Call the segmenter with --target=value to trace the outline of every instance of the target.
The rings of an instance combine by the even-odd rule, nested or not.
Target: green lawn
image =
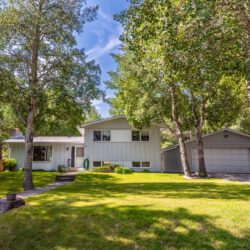
[[[156,249],[230,249],[234,250],[243,249],[250,249],[250,185],[246,184],[215,179],[203,180],[187,180],[176,174],[143,174],[135,173],[131,175],[101,174],[80,174],[74,183],[28,199],[27,206],[12,211],[0,216],[0,249],[53,249],[58,250],[65,249],[69,250],[82,249]]]
[[[0,172],[0,198],[6,195],[7,193],[12,192],[18,192],[23,191],[22,186],[23,176],[23,172],[21,171],[18,171],[14,172]],[[34,171],[33,174],[33,180],[36,187],[39,187],[44,186],[50,183],[54,182],[55,176],[59,173],[53,172],[46,172]]]

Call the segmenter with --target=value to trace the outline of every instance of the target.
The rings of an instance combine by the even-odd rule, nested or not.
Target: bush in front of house
[[[17,163],[15,159],[9,158],[5,158],[3,162],[4,162],[4,170],[7,171],[5,170],[11,171],[15,171],[17,166]]]
[[[108,173],[112,172],[110,166],[101,166],[99,167],[95,167],[90,171],[94,172],[107,173]]]
[[[118,174],[130,174],[134,171],[132,169],[125,167],[119,166],[115,168],[114,172]]]
[[[58,165],[57,169],[59,173],[60,172],[66,172],[66,166],[62,164]]]

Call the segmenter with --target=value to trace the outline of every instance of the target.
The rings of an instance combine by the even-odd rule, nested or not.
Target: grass
[[[23,191],[22,185],[23,179],[23,172],[21,171],[16,171],[14,172],[0,172],[0,198],[1,198],[10,192],[19,192]],[[37,187],[45,186],[46,185],[53,182],[55,177],[58,173],[54,172],[50,172],[34,171],[33,173],[33,177],[34,185]]]
[[[159,174],[137,173],[130,175],[102,174],[84,174],[78,175],[74,183],[28,199],[27,206],[12,211],[0,216],[0,249],[53,249],[57,250],[100,249],[190,249],[250,249],[250,185],[236,182],[230,182],[218,179],[196,180],[187,180],[176,174]]]

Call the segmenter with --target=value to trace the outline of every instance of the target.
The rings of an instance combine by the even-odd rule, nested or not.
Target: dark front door
[[[71,149],[71,167],[75,167],[75,148],[74,145]]]

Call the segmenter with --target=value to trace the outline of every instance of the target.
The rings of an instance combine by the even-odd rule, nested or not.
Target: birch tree
[[[97,7],[87,7],[85,1],[81,0],[64,1],[60,0],[47,1],[45,0],[15,0],[13,1],[1,1],[0,6],[0,72],[1,84],[3,84],[3,91],[2,95],[9,103],[25,129],[25,152],[24,175],[24,189],[29,190],[34,188],[32,177],[33,138],[40,125],[43,126],[44,116],[48,115],[52,115],[59,112],[63,115],[65,120],[72,119],[76,119],[77,115],[85,112],[91,105],[92,100],[100,97],[102,93],[98,90],[98,86],[100,78],[100,70],[94,61],[87,61],[84,50],[76,48],[76,40],[73,34],[82,32],[86,22],[91,21],[96,17]]]

